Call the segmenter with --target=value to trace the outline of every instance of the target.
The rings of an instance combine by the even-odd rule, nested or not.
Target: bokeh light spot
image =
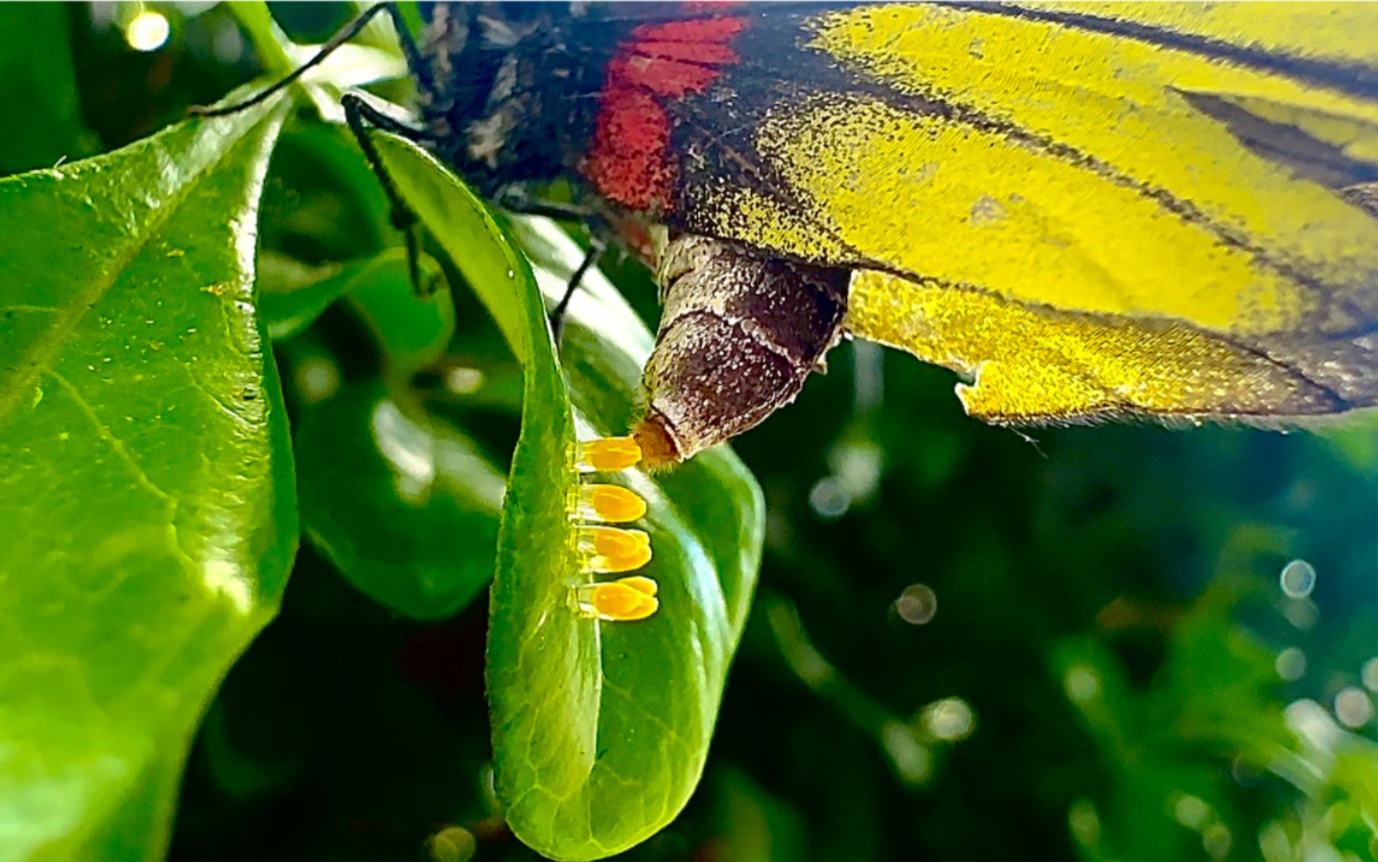
[[[212,37],[212,51],[218,61],[228,64],[237,62],[242,58],[245,52],[245,41],[238,28],[228,21],[220,21],[215,24]]]
[[[1093,699],[1100,693],[1100,682],[1098,674],[1090,667],[1083,665],[1076,665],[1068,669],[1064,677],[1064,690],[1073,701],[1085,703]]]
[[[878,488],[884,469],[884,449],[876,444],[868,441],[847,443],[835,447],[829,456],[829,464],[837,481],[841,483],[851,501],[864,501],[872,497]]]
[[[1309,631],[1314,628],[1319,620],[1320,610],[1316,603],[1307,598],[1285,600],[1283,610],[1283,615],[1293,626],[1302,631]]]
[[[937,601],[935,592],[925,584],[914,584],[905,588],[893,604],[897,613],[907,624],[922,625],[932,620],[936,613]]]
[[[1374,714],[1373,704],[1367,692],[1360,688],[1351,686],[1340,691],[1336,696],[1334,702],[1334,711],[1338,721],[1348,727],[1354,729],[1362,727],[1372,719]]]
[[[340,370],[332,360],[323,356],[309,356],[296,363],[294,374],[296,385],[304,400],[309,404],[319,403],[335,394],[342,382]]]
[[[1361,670],[1361,679],[1365,687],[1371,691],[1378,692],[1378,657],[1373,657],[1364,663]]]
[[[965,738],[973,732],[975,725],[975,715],[970,705],[960,698],[952,697],[937,701],[925,707],[922,713],[922,721],[925,729],[933,738],[949,742],[954,742]]]
[[[1070,806],[1068,812],[1069,828],[1076,841],[1084,847],[1093,847],[1099,843],[1101,834],[1101,822],[1094,803],[1086,799],[1079,799]]]
[[[1343,733],[1327,711],[1316,701],[1309,699],[1299,699],[1287,705],[1284,711],[1284,721],[1295,735],[1304,742],[1318,749],[1329,750],[1338,742]]]
[[[1306,656],[1304,651],[1296,647],[1288,647],[1279,653],[1275,662],[1275,668],[1278,675],[1283,681],[1292,682],[1298,680],[1304,675],[1306,668]]]
[[[816,482],[809,494],[809,504],[818,516],[826,520],[833,520],[845,514],[851,505],[851,495],[842,481],[833,476],[827,476]]]
[[[459,826],[449,826],[429,837],[426,842],[426,848],[433,862],[466,862],[474,856],[477,848],[475,836],[468,830]]]
[[[932,758],[927,748],[919,742],[910,726],[897,721],[889,721],[882,726],[880,736],[881,743],[901,780],[908,784],[917,785],[925,783],[931,774]]]
[[[1229,855],[1233,842],[1233,837],[1231,831],[1224,823],[1216,822],[1207,827],[1202,834],[1203,847],[1207,854],[1214,859],[1220,859]]]
[[[1293,846],[1285,827],[1277,821],[1270,821],[1259,831],[1259,846],[1265,859],[1289,859],[1294,858]]]
[[[1315,570],[1308,562],[1298,559],[1290,562],[1283,568],[1280,577],[1280,585],[1283,592],[1290,598],[1297,599],[1306,598],[1314,589],[1317,577]]]
[[[468,367],[457,366],[448,370],[445,375],[445,385],[451,393],[458,395],[467,395],[478,391],[484,385],[484,374],[480,369]]]
[[[140,52],[151,52],[162,48],[166,43],[170,35],[170,26],[168,20],[160,13],[149,9],[139,12],[125,27],[125,38],[130,47]]]
[[[1173,816],[1182,825],[1195,831],[1201,831],[1208,823],[1212,813],[1211,806],[1199,797],[1191,794],[1179,794],[1173,806]]]

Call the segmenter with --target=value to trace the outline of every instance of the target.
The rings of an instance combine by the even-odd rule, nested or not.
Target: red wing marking
[[[682,61],[638,54],[626,59],[616,58],[609,63],[609,77],[616,76],[620,84],[658,96],[677,98],[693,93],[702,92],[720,73],[717,69]]]
[[[747,25],[744,17],[719,17],[638,26],[609,63],[597,115],[592,148],[582,168],[599,192],[610,200],[635,210],[669,211],[675,171],[669,157],[671,117],[660,99],[676,99],[705,91],[720,75],[723,67],[736,63],[739,59],[728,43]]]
[[[706,68],[717,65],[725,65],[735,63],[738,57],[728,46],[719,44],[700,44],[660,41],[648,41],[637,44],[638,54],[645,57],[670,59],[686,64],[693,64]]]
[[[701,18],[641,25],[632,31],[632,43],[662,41],[709,45],[727,43],[747,25],[745,19],[740,17],[719,17],[715,18]]]

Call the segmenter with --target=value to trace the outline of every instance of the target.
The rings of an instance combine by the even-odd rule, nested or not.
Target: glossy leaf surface
[[[754,588],[763,531],[763,506],[755,482],[728,450],[710,452],[676,472],[652,478],[635,471],[599,480],[626,481],[651,505],[645,523],[656,557],[641,573],[659,582],[660,611],[641,623],[600,623],[578,616],[570,606],[570,590],[592,578],[582,572],[574,535],[573,498],[581,480],[574,466],[575,440],[626,432],[649,334],[607,282],[592,277],[569,311],[561,359],[556,357],[540,293],[524,258],[481,203],[439,166],[411,146],[379,136],[380,149],[402,193],[485,302],[525,367],[523,426],[509,482],[490,610],[488,685],[492,710],[497,791],[515,834],[540,852],[558,859],[590,859],[610,855],[648,838],[677,815],[698,782],[714,724],[726,671],[741,632]],[[542,266],[543,284],[557,295],[580,253],[557,231],[527,225],[517,233]]]
[[[223,119],[185,123],[105,157],[0,181],[0,520],[7,536],[0,544],[0,654],[0,759],[0,856],[44,859],[157,857],[162,853],[185,752],[204,706],[231,662],[275,611],[298,541],[294,486],[282,397],[253,290],[257,203],[281,112],[270,107]]]
[[[350,384],[328,400],[305,411],[296,431],[303,525],[308,538],[358,589],[398,612],[421,619],[447,617],[463,609],[492,577],[498,522],[505,478],[459,430],[437,420],[416,416],[376,384]]]

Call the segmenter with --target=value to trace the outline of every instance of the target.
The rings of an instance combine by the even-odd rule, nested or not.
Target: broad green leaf
[[[594,276],[570,310],[561,360],[556,357],[541,298],[527,263],[480,201],[425,154],[397,139],[379,135],[380,151],[402,194],[482,298],[526,368],[523,425],[509,481],[490,607],[488,670],[497,790],[513,832],[535,849],[556,859],[591,859],[610,855],[646,839],[674,818],[697,785],[713,729],[727,668],[740,636],[754,587],[763,532],[763,505],[754,480],[727,449],[706,453],[682,469],[652,478],[636,470],[599,481],[625,481],[648,501],[646,525],[656,557],[641,573],[659,581],[660,610],[645,622],[600,623],[578,616],[569,605],[572,587],[589,581],[575,543],[572,500],[581,478],[574,467],[575,439],[625,432],[642,363],[651,343],[649,334],[608,283]],[[579,253],[558,231],[521,229],[533,252],[557,269],[545,277],[552,290],[560,290]]]
[[[491,580],[505,476],[485,459],[473,443],[453,427],[412,410],[388,396],[381,382],[350,384],[333,397],[302,412],[295,435],[303,528],[310,541],[362,592],[400,613],[421,619],[447,617],[463,609]]]
[[[184,754],[203,708],[231,662],[274,613],[297,546],[294,482],[282,396],[253,291],[256,206],[282,111],[271,106],[231,117],[185,123],[108,156],[0,181],[0,519],[6,533],[0,551],[0,859],[151,858],[162,854]]]

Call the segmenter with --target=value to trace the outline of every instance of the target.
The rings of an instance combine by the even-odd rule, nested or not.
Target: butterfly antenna
[[[391,3],[379,3],[364,11],[327,41],[314,56],[281,80],[246,100],[226,106],[194,106],[187,111],[191,116],[210,117],[230,115],[250,108],[261,103],[296,82],[310,69],[320,64],[341,46],[354,38],[381,12],[388,11],[396,23],[400,16],[393,11]]]

